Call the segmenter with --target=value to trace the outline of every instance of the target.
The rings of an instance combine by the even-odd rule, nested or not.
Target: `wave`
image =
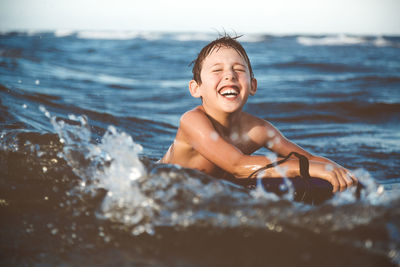
[[[366,67],[360,66],[353,66],[345,64],[335,63],[324,63],[296,61],[290,61],[292,62],[277,63],[272,65],[273,67],[287,69],[299,68],[304,69],[308,69],[320,71],[337,73],[350,72],[363,72],[368,71],[370,70]]]
[[[372,82],[382,84],[389,84],[400,83],[400,77],[396,76],[361,76],[359,77],[354,77],[342,80],[340,81],[347,82],[365,82],[367,83]]]
[[[22,58],[23,58],[23,52],[21,48],[13,48],[9,49],[0,49],[0,57],[13,58],[17,58],[15,59]]]
[[[287,104],[285,103],[257,103],[251,104],[248,108],[249,111],[256,114],[269,114],[268,120],[284,122],[326,122],[333,123],[356,122],[388,123],[393,122],[398,122],[399,119],[398,114],[400,114],[400,103],[394,103],[376,102],[378,103],[345,101],[343,102],[323,102],[310,105],[309,103],[299,103],[301,102]]]
[[[101,136],[106,130],[108,124],[116,125],[146,138],[156,138],[163,134],[172,134],[176,127],[164,121],[153,120],[144,118],[128,116],[119,116],[104,112],[103,110],[91,109],[79,106],[63,103],[61,97],[42,93],[28,93],[20,89],[15,88],[11,90],[0,84],[0,93],[5,95],[1,99],[13,103],[21,102],[21,105],[15,105],[13,109],[13,113],[8,112],[8,107],[1,103],[0,109],[4,109],[2,125],[8,129],[22,128],[23,129],[31,129],[33,128],[39,131],[50,128],[49,121],[39,119],[40,115],[39,111],[43,109],[43,105],[47,107],[57,114],[60,118],[64,118],[66,114],[76,113],[81,114],[85,114],[92,121],[93,125],[91,125],[92,129],[97,135],[97,137]],[[14,120],[17,118],[25,123],[23,124]]]
[[[352,36],[342,34],[334,36],[313,37],[305,36],[297,36],[297,42],[302,45],[307,46],[336,46],[359,45],[372,45],[378,47],[384,47],[389,46],[396,47],[400,47],[399,43],[388,40],[381,36],[377,36],[373,39],[367,37],[357,36]]]
[[[357,173],[367,188],[360,201],[356,200],[350,191],[340,193],[326,203],[314,207],[292,202],[291,196],[285,195],[280,198],[259,188],[251,191],[225,181],[206,176],[198,171],[160,164],[141,156],[143,148],[127,134],[110,125],[98,142],[91,140],[92,128],[84,116],[69,116],[68,120],[56,118],[42,108],[57,134],[19,133],[6,133],[0,140],[0,176],[3,193],[0,208],[7,219],[1,224],[6,233],[19,233],[19,242],[11,245],[19,250],[32,249],[32,238],[58,245],[45,247],[45,253],[41,252],[41,258],[62,253],[75,255],[74,248],[110,251],[113,246],[144,261],[146,253],[140,253],[140,247],[161,253],[163,257],[181,253],[190,241],[190,252],[185,260],[191,263],[199,263],[204,253],[193,248],[203,248],[204,244],[218,251],[208,263],[226,262],[226,257],[233,251],[232,242],[249,253],[234,259],[243,263],[253,262],[259,264],[253,253],[281,244],[293,244],[285,249],[285,253],[299,260],[307,252],[313,263],[319,262],[319,255],[325,255],[334,248],[338,251],[352,254],[351,264],[368,260],[389,264],[398,262],[398,251],[400,241],[395,238],[398,234],[399,202],[397,192],[384,191],[366,172],[361,170]],[[174,236],[174,248],[165,251],[162,244],[168,244]],[[278,262],[280,258],[272,255],[267,255]]]

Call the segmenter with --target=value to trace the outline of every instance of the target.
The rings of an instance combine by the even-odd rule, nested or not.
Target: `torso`
[[[197,169],[210,175],[219,178],[224,178],[232,176],[220,168],[202,155],[190,145],[183,131],[179,127],[175,140],[166,153],[160,162],[170,164],[176,164],[186,168],[190,168]],[[261,147],[264,143],[257,142],[257,127],[254,127],[260,120],[249,114],[244,113],[242,117],[243,123],[241,123],[241,133],[229,136],[225,136],[221,133],[218,134],[223,138],[229,143],[230,143],[236,147],[244,154],[250,155]]]

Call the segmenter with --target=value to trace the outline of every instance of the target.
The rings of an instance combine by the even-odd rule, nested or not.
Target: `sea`
[[[296,202],[290,183],[286,183],[286,191],[279,196],[266,190],[260,182],[251,190],[221,179],[210,177],[196,170],[158,163],[174,139],[181,114],[202,103],[189,95],[188,84],[192,77],[191,63],[204,45],[218,37],[219,32],[191,33],[120,31],[36,31],[0,32],[0,266],[343,266],[400,266],[400,36],[242,34],[239,40],[248,52],[258,84],[257,94],[249,98],[244,110],[269,121],[289,139],[310,152],[330,159],[351,170],[365,187],[357,198],[352,187],[319,204]],[[272,158],[277,156],[266,148],[255,153]]]

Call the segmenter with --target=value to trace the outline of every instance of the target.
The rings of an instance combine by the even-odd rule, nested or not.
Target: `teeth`
[[[221,95],[225,96],[229,95],[233,95],[236,96],[238,94],[235,90],[231,89],[229,89],[223,92],[221,92]]]

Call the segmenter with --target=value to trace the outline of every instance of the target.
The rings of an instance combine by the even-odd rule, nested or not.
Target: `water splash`
[[[134,142],[130,136],[123,132],[118,131],[114,126],[109,126],[106,132],[99,143],[93,142],[88,120],[86,116],[81,116],[69,115],[68,121],[52,117],[48,111],[42,106],[41,110],[50,119],[53,126],[60,138],[60,142],[63,143],[63,156],[74,172],[77,175],[82,179],[79,190],[93,195],[100,189],[105,189],[107,192],[103,199],[98,217],[120,222],[127,225],[136,225],[137,227],[132,230],[135,234],[145,231],[152,234],[152,229],[148,225],[149,218],[153,217],[158,208],[151,199],[144,195],[139,187],[139,180],[147,179],[147,174],[144,166],[139,159],[139,155],[142,151],[142,147]]]
[[[399,198],[398,192],[395,191],[391,192],[386,191],[383,186],[376,182],[370,174],[370,173],[363,169],[358,169],[351,172],[358,178],[360,183],[363,185],[363,189],[361,190],[361,194],[359,200],[356,194],[357,187],[354,186],[345,190],[346,191],[336,193],[330,201],[330,203],[336,206],[339,205],[345,205],[360,201],[360,202],[371,205],[384,205],[390,203],[390,202]]]
[[[100,188],[106,191],[97,212],[97,218],[124,225],[134,236],[144,233],[153,234],[159,226],[185,227],[204,225],[215,227],[238,227],[242,226],[259,228],[274,231],[286,231],[287,226],[305,228],[315,232],[334,232],[369,224],[375,218],[381,216],[390,195],[374,182],[367,172],[360,170],[354,172],[366,188],[362,195],[361,201],[355,198],[353,189],[334,195],[333,199],[317,208],[293,201],[293,189],[290,182],[286,183],[288,193],[281,197],[265,191],[259,179],[255,190],[250,191],[230,183],[212,178],[198,171],[180,168],[176,166],[157,164],[145,167],[139,157],[143,149],[129,135],[110,125],[99,142],[93,141],[88,120],[85,116],[70,116],[64,120],[53,117],[43,106],[42,111],[51,121],[63,144],[63,157],[82,180],[76,193],[95,194]],[[368,208],[371,204],[377,206],[372,211]],[[351,214],[345,211],[353,206]],[[274,160],[274,155],[270,155],[270,160]],[[283,175],[286,170],[281,170]]]

